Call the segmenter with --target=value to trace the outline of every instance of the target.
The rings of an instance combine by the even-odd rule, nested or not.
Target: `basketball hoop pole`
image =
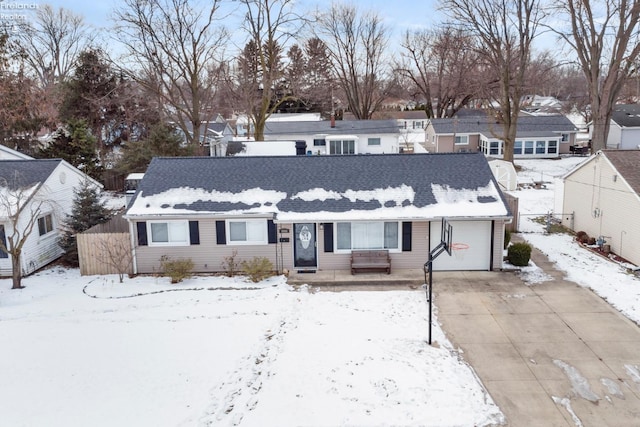
[[[441,241],[436,247],[429,252],[428,260],[424,265],[425,281],[427,284],[426,294],[427,292],[427,301],[429,305],[428,326],[428,344],[432,345],[432,304],[433,296],[432,292],[433,282],[433,261],[445,251],[451,256],[450,247],[451,245],[452,229],[449,223],[443,218],[442,222]]]

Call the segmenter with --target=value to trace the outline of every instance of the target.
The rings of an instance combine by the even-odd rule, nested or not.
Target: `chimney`
[[[336,123],[335,122],[335,115],[332,111],[330,119],[330,126],[331,128],[335,128]]]

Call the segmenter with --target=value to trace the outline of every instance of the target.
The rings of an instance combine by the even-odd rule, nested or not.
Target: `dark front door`
[[[317,255],[316,232],[315,223],[298,223],[293,225],[294,237],[294,267],[299,268],[317,268]]]

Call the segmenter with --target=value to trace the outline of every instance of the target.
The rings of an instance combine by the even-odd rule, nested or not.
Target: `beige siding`
[[[226,271],[223,265],[226,257],[232,255],[233,251],[237,251],[237,261],[249,260],[255,257],[267,257],[276,267],[276,250],[280,250],[276,244],[260,245],[217,245],[216,240],[215,219],[199,219],[200,244],[187,246],[139,246],[135,238],[137,269],[137,273],[160,273],[160,257],[167,256],[174,259],[183,258],[189,258],[195,263],[194,272],[206,273],[221,272]]]
[[[640,218],[638,214],[640,210],[640,199],[623,180],[604,156],[596,156],[575,171],[565,179],[563,213],[569,214],[574,213],[572,221],[570,215],[563,215],[563,224],[575,231],[583,231],[592,237],[604,236],[612,251],[637,265],[640,265]]]
[[[404,252],[394,252],[390,254],[392,270],[395,268],[400,269],[421,269],[428,258],[429,246],[429,241],[428,237],[429,223],[425,221],[414,221],[412,225],[412,250]],[[319,270],[350,270],[350,254],[346,253],[340,253],[324,252],[324,230],[319,230],[318,239]]]
[[[505,221],[493,221],[493,246],[492,261],[491,270],[498,270],[502,269],[503,265],[504,232],[505,228]]]

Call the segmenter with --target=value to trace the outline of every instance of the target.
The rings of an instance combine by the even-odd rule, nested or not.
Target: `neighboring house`
[[[321,113],[276,113],[269,115],[265,122],[278,122],[282,121],[287,122],[299,122],[318,121],[322,120]],[[235,135],[239,137],[244,137],[251,138],[255,136],[255,127],[249,116],[243,113],[235,115],[235,121],[234,119],[235,131]]]
[[[626,105],[616,105],[612,113],[609,132],[606,145],[607,149],[633,150],[640,148],[640,104],[628,104]]]
[[[152,273],[160,271],[160,257],[189,258],[194,262],[196,272],[224,272],[223,261],[237,252],[236,261],[267,257],[278,270],[349,270],[352,249],[388,249],[392,260],[392,269],[422,269],[430,250],[439,244],[442,217],[448,218],[453,226],[453,242],[466,249],[453,256],[441,255],[433,266],[439,270],[493,270],[502,268],[505,223],[510,222],[512,217],[484,156],[477,154],[421,154],[407,155],[250,157],[206,158],[157,158],[153,159],[125,216],[129,222],[134,246],[134,268],[136,273]]]
[[[400,135],[399,139],[400,145],[400,152],[406,153],[417,152],[426,152],[424,148],[426,140],[425,128],[428,121],[426,114],[424,110],[406,110],[402,111],[385,111],[384,114],[387,118],[392,118],[396,120],[400,131]]]
[[[427,125],[426,134],[426,149],[431,152],[439,153],[448,152],[472,152],[479,151],[490,157],[503,158],[503,141],[497,137],[502,134],[501,124],[491,121],[487,117],[476,116],[474,117],[462,117],[431,119]],[[516,140],[514,146],[514,158],[554,158],[572,151],[570,147],[575,145],[578,130],[569,119],[561,115],[550,115],[548,116],[522,116],[518,118]]]
[[[74,189],[78,188],[87,180],[98,187],[102,187],[98,182],[90,178],[65,161],[59,159],[37,160],[0,160],[0,175],[2,196],[0,200],[4,201],[7,194],[15,194],[15,190],[20,189],[24,203],[18,222],[21,234],[34,210],[40,205],[40,212],[37,216],[37,224],[27,239],[23,248],[21,257],[23,275],[27,275],[55,260],[62,255],[62,250],[59,246],[60,228],[67,215],[71,213],[74,196]],[[5,238],[13,233],[12,224],[8,217],[6,203],[2,202],[0,208],[0,238]],[[0,276],[8,276],[12,275],[12,264],[8,254],[0,252]]]
[[[550,114],[555,115],[560,114],[563,107],[563,104],[557,98],[550,96],[532,95],[528,95],[522,98],[521,109],[532,115],[548,115]]]
[[[228,142],[232,140],[234,136],[233,129],[219,114],[214,121],[205,122],[201,124],[200,140],[200,144],[208,150],[209,156],[216,157],[225,156]],[[193,135],[191,123],[188,123],[189,129],[189,133]]]
[[[613,252],[635,264],[640,266],[640,150],[625,151],[621,150],[608,150],[597,153],[564,176],[563,214],[563,224],[576,232],[583,231],[595,238],[602,236]]]
[[[400,140],[400,132],[396,120],[329,120],[325,121],[291,122],[282,121],[265,123],[264,136],[265,141],[276,140],[285,140],[304,141],[307,153],[316,155],[333,154],[380,154],[399,153],[403,144]]]
[[[12,149],[3,145],[0,145],[0,160],[27,160],[34,158],[18,151]]]

